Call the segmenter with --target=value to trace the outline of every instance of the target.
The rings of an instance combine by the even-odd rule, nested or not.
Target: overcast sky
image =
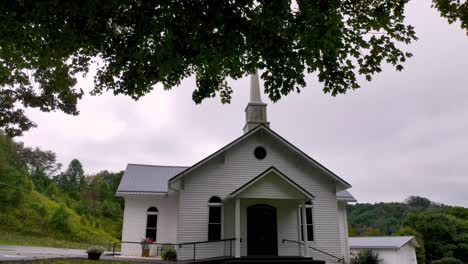
[[[263,97],[268,104],[268,116],[272,128],[291,142],[353,185],[351,191],[360,202],[401,201],[411,195],[425,196],[434,201],[468,207],[468,37],[457,24],[450,25],[431,8],[429,0],[412,0],[408,7],[406,21],[415,26],[419,40],[409,47],[414,54],[401,73],[388,66],[370,83],[362,81],[362,89],[334,98],[321,92],[321,86],[311,78],[301,94],[293,94],[274,104]],[[28,110],[29,116],[39,125],[19,139],[29,145],[55,151],[65,167],[75,157],[82,162],[87,173],[93,173],[105,169],[115,171],[125,169],[126,163],[137,163],[167,165],[192,165],[241,135],[245,119],[244,109],[248,101],[249,78],[229,82],[235,90],[231,105],[222,105],[218,98],[207,100],[201,105],[195,105],[190,97],[196,83],[190,78],[171,91],[163,91],[159,85],[155,91],[136,102],[124,96],[105,95],[97,97],[87,96],[79,103],[80,115],[76,117],[59,113],[43,113],[33,110]],[[92,78],[80,80],[79,85],[88,91],[93,87]]]

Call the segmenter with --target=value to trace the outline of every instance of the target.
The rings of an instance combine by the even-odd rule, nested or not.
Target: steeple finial
[[[269,123],[267,120],[266,104],[261,101],[261,95],[260,90],[259,77],[257,71],[251,76],[250,81],[250,101],[247,106],[245,110],[246,114],[246,123],[244,127],[244,133],[246,133],[259,125],[263,124],[269,127]]]

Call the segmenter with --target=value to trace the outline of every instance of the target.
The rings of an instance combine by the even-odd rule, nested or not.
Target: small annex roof
[[[420,247],[416,240],[414,236],[379,236],[377,237],[349,237],[349,244],[351,249],[398,249],[404,246],[410,242],[414,247]]]
[[[183,176],[201,166],[213,158],[221,154],[226,151],[233,146],[247,138],[251,135],[255,133],[260,130],[264,130],[277,139],[311,163],[323,171],[328,175],[345,186],[346,188],[350,188],[352,186],[350,184],[331,171],[321,164],[312,158],[278,134],[268,127],[262,124],[259,125],[259,126],[251,130],[238,138],[217,151],[194,165],[182,171],[173,177],[169,180],[169,184],[183,177]]]
[[[341,201],[352,202],[357,202],[357,201],[351,193],[346,190],[341,190],[343,191],[338,191],[337,194],[336,192],[337,200]]]
[[[264,171],[254,178],[238,188],[231,193],[228,197],[229,198],[233,198],[248,188],[253,185],[261,179],[272,172],[273,172],[282,179],[306,197],[312,200],[315,198],[312,194],[303,188],[284,174],[272,165],[271,167]]]
[[[128,164],[120,183],[116,195],[119,196],[126,194],[163,194],[168,192],[168,180],[175,175],[188,168],[189,167],[175,166],[160,166],[154,165],[132,164]]]

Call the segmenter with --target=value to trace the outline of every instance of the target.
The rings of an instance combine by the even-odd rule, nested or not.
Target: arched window
[[[209,199],[208,205],[209,207],[209,212],[208,233],[208,240],[220,240],[221,238],[221,214],[222,200],[218,197],[214,196]]]
[[[312,202],[308,201],[305,203],[306,215],[306,224],[308,241],[313,241],[314,239],[313,225],[312,212]],[[300,207],[300,213],[301,231],[300,233],[301,237],[302,242],[303,240],[303,229],[304,227],[302,219],[302,211]]]
[[[157,227],[158,209],[155,207],[151,207],[147,209],[147,214],[146,233],[146,238],[149,238],[153,240],[154,241],[156,241]]]

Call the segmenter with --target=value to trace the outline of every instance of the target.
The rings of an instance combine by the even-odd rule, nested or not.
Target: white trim
[[[303,202],[301,207],[302,215],[302,224],[303,222],[302,234],[304,250],[304,257],[309,257],[308,238],[307,230],[306,223],[307,225],[306,216],[306,209],[305,202]],[[305,226],[304,224],[305,222]]]
[[[317,241],[316,240],[316,229],[314,225],[314,216],[315,218],[314,208],[313,204],[310,205],[306,204],[305,207],[306,209],[310,208],[311,209],[312,217],[312,222],[311,224],[307,224],[307,219],[305,225],[307,230],[307,225],[311,225],[312,227],[313,238],[311,241],[307,235],[308,241],[309,243]],[[298,209],[299,215],[299,219],[301,215],[302,205],[303,204],[300,204]],[[302,219],[300,219],[299,226],[299,234],[301,229],[302,223]],[[300,236],[298,240],[304,242],[303,237],[304,236]]]
[[[241,256],[241,246],[240,241],[241,237],[240,236],[241,232],[240,227],[240,200],[238,197],[235,201],[235,234],[236,238],[235,243],[235,256],[236,258],[240,258]]]
[[[315,197],[301,189],[302,188],[298,188],[297,184],[286,177],[284,177],[282,173],[275,168],[273,167],[264,172],[255,179],[233,193],[228,196],[228,198],[233,198],[235,197],[256,183],[264,177],[268,175],[272,172],[274,172],[276,176],[278,176],[289,184],[301,193],[306,197],[311,200],[315,199]]]

